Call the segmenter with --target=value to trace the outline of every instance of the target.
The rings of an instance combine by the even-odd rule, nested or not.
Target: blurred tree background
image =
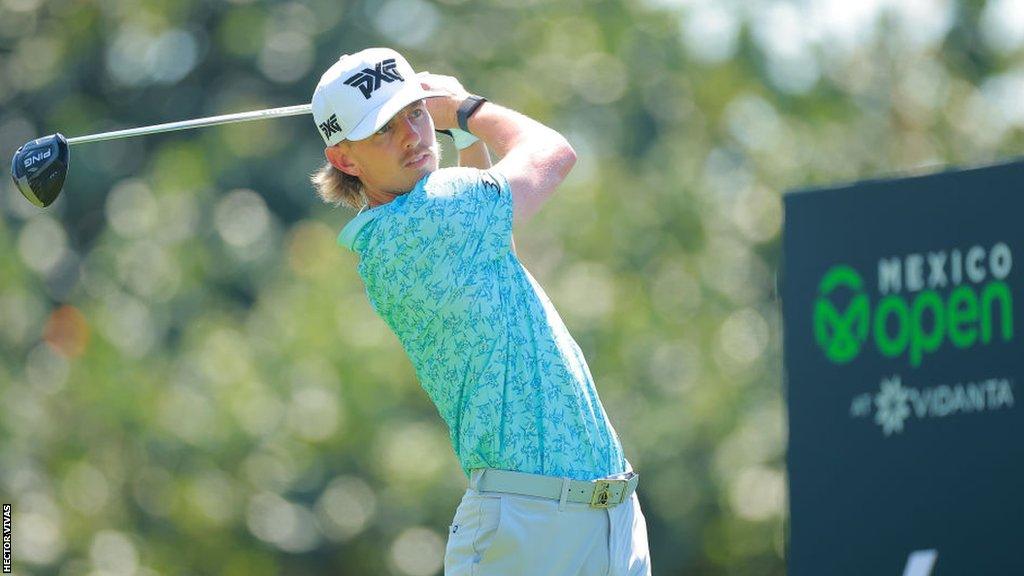
[[[307,102],[320,73],[342,53],[380,44],[400,48],[416,68],[457,75],[470,90],[539,118],[567,134],[582,159],[561,192],[516,237],[521,257],[548,291],[586,354],[607,410],[639,472],[656,574],[773,575],[785,573],[785,427],[777,281],[783,191],[893,173],[990,162],[1021,152],[1024,133],[1024,2],[927,0],[387,0],[382,2],[202,0],[0,0],[0,159],[31,138],[59,131],[70,136],[188,118]],[[0,497],[14,505],[14,571],[24,575],[283,574],[387,574],[423,576],[440,573],[447,527],[465,485],[443,427],[395,339],[369,307],[351,254],[336,246],[335,235],[353,213],[318,204],[307,178],[322,162],[322,143],[308,116],[77,146],[62,199],[45,211],[28,204],[5,176],[0,191]]]

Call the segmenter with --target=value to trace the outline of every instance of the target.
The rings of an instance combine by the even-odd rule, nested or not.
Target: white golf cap
[[[369,137],[386,124],[392,117],[406,106],[420,99],[444,94],[423,89],[412,68],[402,55],[390,48],[371,48],[349,55],[344,55],[323,74],[313,94],[311,103],[313,119],[326,144],[332,146],[344,140],[358,141]]]

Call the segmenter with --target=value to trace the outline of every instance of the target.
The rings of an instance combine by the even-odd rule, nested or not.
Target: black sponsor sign
[[[788,454],[791,518],[789,565],[791,576],[842,575],[939,575],[1024,574],[1024,374],[1024,161],[1011,164],[902,179],[866,182],[839,188],[792,193],[785,197],[783,298],[785,359],[790,433]]]

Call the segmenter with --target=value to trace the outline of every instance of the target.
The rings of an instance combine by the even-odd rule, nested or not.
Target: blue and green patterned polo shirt
[[[586,480],[625,471],[622,447],[600,402],[587,363],[546,294],[512,251],[512,198],[507,180],[497,173],[469,168],[444,168],[421,179],[412,191],[388,203],[359,213],[341,232],[338,242],[360,254],[359,270],[371,305],[397,336],[414,366],[421,384],[449,427],[452,445],[466,475],[474,468],[495,468]]]

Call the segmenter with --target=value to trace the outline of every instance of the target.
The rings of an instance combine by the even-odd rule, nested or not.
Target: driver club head
[[[40,207],[46,207],[53,203],[61,191],[70,163],[70,149],[66,138],[58,133],[30,141],[22,146],[16,151],[12,160],[12,177],[20,192],[31,202]]]

